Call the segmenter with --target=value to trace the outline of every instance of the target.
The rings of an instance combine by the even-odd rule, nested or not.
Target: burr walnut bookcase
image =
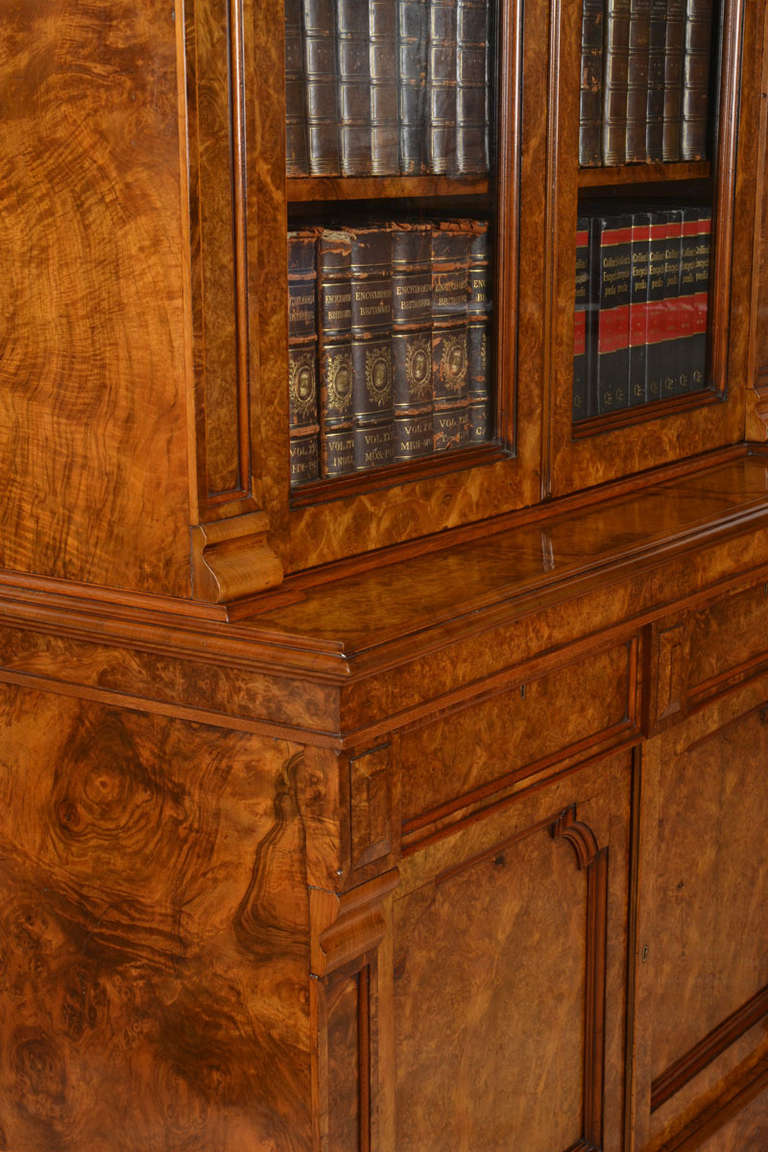
[[[3,13],[0,89],[3,342],[0,363],[0,1148],[5,1152],[589,1152],[754,1152],[768,1146],[768,455],[768,18],[759,0],[727,0],[716,8],[710,154],[701,161],[579,168],[580,2],[503,0],[493,11],[491,164],[486,175],[286,176],[283,0],[17,1]],[[291,488],[289,457],[288,231],[392,218],[483,219],[493,237],[492,418],[483,442]],[[573,422],[576,219],[608,201],[614,211],[680,198],[713,212],[706,389]]]

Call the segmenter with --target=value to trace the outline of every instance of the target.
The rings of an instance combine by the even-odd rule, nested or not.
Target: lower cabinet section
[[[768,1086],[768,864],[764,836],[768,821],[768,679],[763,677],[709,705],[646,745],[643,760],[643,822],[641,834],[638,991],[636,1021],[637,1147],[656,1150],[698,1146],[695,1142],[714,1121],[718,1110],[742,1093],[756,1091],[762,1076]],[[745,1152],[758,1152],[768,1144],[741,1144]],[[714,1136],[706,1148],[721,1149]]]

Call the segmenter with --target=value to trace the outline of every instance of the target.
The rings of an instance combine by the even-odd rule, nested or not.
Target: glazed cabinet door
[[[768,993],[768,935],[765,912],[768,893],[768,866],[765,855],[765,829],[768,818],[768,677],[764,676],[713,702],[647,744],[643,766],[643,814],[640,837],[636,1062],[636,1149],[731,1148],[710,1133],[726,1122],[738,1126],[732,1117],[762,1093],[762,1105],[753,1105],[757,1122],[765,1118]],[[737,1146],[756,1149],[763,1144],[746,1142]]]
[[[594,1149],[616,1152],[622,1147],[623,1075],[628,911],[628,869],[632,774],[632,754],[624,751],[503,806],[496,805],[443,836],[433,833],[408,849],[392,909],[394,1067],[381,1106],[394,1106],[394,1146],[398,1152],[497,1152],[518,1147],[530,1152],[559,1152]]]

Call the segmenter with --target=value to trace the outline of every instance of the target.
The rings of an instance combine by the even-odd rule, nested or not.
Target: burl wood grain
[[[138,5],[119,0],[96,0],[86,6],[69,0],[19,0],[4,13],[0,74],[0,144],[5,161],[0,190],[0,243],[4,265],[0,295],[4,331],[0,369],[0,474],[4,479],[0,516],[0,563],[9,568],[175,595],[188,594],[188,485],[186,472],[183,289],[174,13],[172,6]]]
[[[299,806],[304,767],[293,745],[147,716],[5,687],[0,698],[3,746],[0,762],[0,882],[3,893],[0,982],[0,1120],[4,1148],[18,1152],[193,1152],[303,1152],[311,1146],[310,1125],[306,829]]]
[[[470,1152],[525,1148],[527,1152],[548,1152],[597,1146],[615,1152],[621,1147],[621,1087],[627,899],[628,759],[616,757],[540,792],[415,854],[402,864],[401,890],[394,902],[394,950],[398,1152],[431,1152],[448,1148]],[[607,848],[606,873],[590,892],[590,871]],[[603,1029],[601,1012],[604,994],[608,1026]]]

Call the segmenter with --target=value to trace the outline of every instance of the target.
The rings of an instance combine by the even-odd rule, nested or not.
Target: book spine
[[[712,50],[712,0],[686,0],[682,94],[681,159],[688,161],[700,160],[706,158],[707,146],[710,62]]]
[[[646,161],[647,111],[649,72],[650,12],[650,0],[630,0],[629,43],[628,56],[626,131],[626,145],[625,158],[628,163],[642,163]]]
[[[683,208],[682,215],[680,273],[680,292],[678,304],[680,337],[680,391],[685,392],[694,390],[692,354],[692,342],[695,328],[696,256],[697,235],[700,221],[699,208]]]
[[[309,175],[309,166],[307,134],[306,82],[301,0],[284,0],[285,24],[285,81],[286,103],[286,170],[288,177]]]
[[[700,390],[709,387],[707,353],[708,313],[709,297],[711,246],[711,209],[699,209],[698,214],[695,249],[695,262],[694,266],[695,278],[689,358],[691,383],[691,390]]]
[[[430,454],[433,450],[432,429],[433,410],[432,351],[431,225],[427,224],[409,224],[396,227],[392,235],[392,349],[393,371],[393,455],[396,460],[405,460]]]
[[[427,42],[427,0],[398,0],[398,51],[400,172],[405,175],[418,175],[425,171]]]
[[[628,215],[598,217],[600,270],[600,283],[597,356],[596,360],[598,403],[598,410],[600,414],[626,408],[628,404],[629,356],[629,321],[632,218]]]
[[[483,173],[489,171],[488,141],[489,19],[488,0],[457,0],[456,147],[456,166],[459,174]]]
[[[473,232],[466,222],[444,222],[432,228],[432,349],[434,416],[434,446],[436,452],[459,447],[469,440],[468,400],[469,396],[468,326],[470,248]]]
[[[650,214],[646,212],[633,213],[632,221],[630,304],[629,406],[643,405],[647,400],[647,343],[648,295],[650,252]]]
[[[340,171],[339,130],[339,112],[337,104],[337,62],[335,16],[332,0],[302,0],[303,29],[306,67],[306,96],[309,167],[311,175],[338,175]]]
[[[574,336],[572,415],[574,422],[584,419],[588,416],[587,337],[587,312],[589,292],[589,218],[582,217],[577,220],[576,243]]]
[[[667,0],[665,38],[663,116],[662,131],[662,158],[664,162],[672,162],[681,160],[682,77],[683,72],[684,18],[684,0]]]
[[[490,438],[493,431],[491,418],[489,382],[489,316],[492,304],[489,270],[489,239],[487,222],[476,221],[470,245],[468,324],[468,388],[469,434],[472,443],[482,443]]]
[[[579,130],[579,164],[584,167],[602,165],[603,52],[604,14],[603,0],[583,0],[581,34],[581,64]]]
[[[364,176],[372,173],[371,81],[369,66],[369,7],[358,0],[336,0],[338,72],[339,141],[341,174],[347,176]]]
[[[630,0],[606,0],[603,108],[603,163],[608,166],[624,164],[626,157],[626,127],[627,113]]]
[[[666,333],[665,316],[665,274],[667,214],[664,210],[650,213],[648,302],[646,321],[646,390],[648,403],[661,400],[664,394],[663,387],[665,355],[664,342]]]
[[[316,233],[314,228],[288,233],[288,337],[290,469],[291,483],[294,487],[317,478],[319,474],[318,447],[317,359],[316,278]]]
[[[680,394],[681,354],[681,321],[679,304],[680,292],[682,227],[682,209],[671,209],[667,211],[668,221],[666,231],[664,312],[665,316],[664,365],[664,380],[663,397],[667,398]]]
[[[354,471],[354,438],[353,379],[351,341],[351,239],[345,231],[322,230],[318,244],[319,325],[320,414],[320,454],[321,474],[325,477],[333,477]]]
[[[651,0],[649,18],[648,80],[646,108],[646,156],[648,162],[661,162],[663,158],[664,84],[667,0]]]
[[[393,382],[392,351],[392,227],[382,226],[350,229],[351,243],[351,309],[355,469],[362,470],[387,464],[392,461]]]
[[[430,0],[429,12],[428,67],[427,83],[428,89],[428,170],[435,174],[451,174],[456,172],[456,119],[457,103],[456,99],[457,55],[457,0]]]
[[[369,52],[370,72],[370,102],[372,170],[374,175],[396,174],[400,171],[399,158],[398,86],[396,65],[397,57],[397,0],[369,0],[370,44]],[[351,0],[357,3],[361,0]]]

